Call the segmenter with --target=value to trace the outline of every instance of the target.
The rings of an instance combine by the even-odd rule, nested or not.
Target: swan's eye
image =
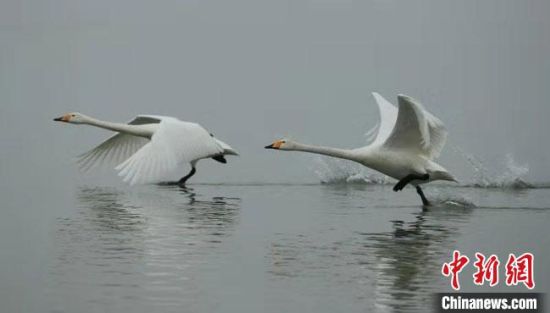
[[[74,114],[72,114],[71,117],[76,117],[76,115]]]

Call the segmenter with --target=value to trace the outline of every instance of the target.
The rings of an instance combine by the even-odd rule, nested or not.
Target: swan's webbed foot
[[[178,181],[164,181],[166,182],[160,182],[156,184],[159,186],[176,186],[178,185]]]
[[[407,184],[414,180],[428,180],[429,178],[429,174],[425,174],[421,175],[417,174],[409,174],[399,181],[392,189],[396,192],[402,190]]]
[[[167,187],[172,187],[176,186],[182,188],[182,189],[186,189],[186,186],[183,182],[183,184],[178,181],[164,181],[166,182],[161,182],[157,183],[158,186]]]
[[[416,190],[419,195],[420,196],[424,206],[429,206],[430,204],[430,203],[425,196],[423,192],[423,191],[420,186],[416,186]]]
[[[186,188],[186,186],[185,184],[188,179],[196,173],[196,168],[194,167],[193,166],[191,170],[186,176],[182,177],[179,181],[173,181],[161,182],[156,185],[163,186],[178,186],[182,188]]]
[[[216,161],[224,164],[228,162],[227,161],[224,156],[223,153],[222,155],[218,155],[211,158],[215,160],[216,160]]]

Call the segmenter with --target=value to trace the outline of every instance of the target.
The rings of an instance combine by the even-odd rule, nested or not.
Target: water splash
[[[525,176],[529,173],[529,168],[528,164],[521,165],[517,163],[510,153],[506,154],[499,174],[489,170],[480,159],[471,154],[465,152],[456,146],[452,146],[452,149],[459,154],[462,155],[471,167],[474,173],[472,181],[471,181],[461,186],[468,187],[489,188],[512,189],[521,189],[536,188],[534,185],[526,181]]]
[[[473,201],[467,198],[459,196],[453,195],[438,195],[434,199],[430,199],[432,207],[454,208],[458,208],[469,209],[477,207]]]
[[[529,167],[528,164],[520,165],[516,163],[511,154],[507,154],[505,158],[505,162],[506,170],[501,176],[497,178],[497,181],[501,182],[508,186],[515,188],[533,188],[533,185],[525,181],[523,177],[527,175],[529,171]]]

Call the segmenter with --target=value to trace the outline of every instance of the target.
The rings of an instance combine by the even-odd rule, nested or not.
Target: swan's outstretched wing
[[[378,124],[367,133],[372,145],[379,145],[383,144],[390,135],[394,127],[395,123],[397,119],[398,111],[396,107],[391,103],[384,98],[379,94],[375,92],[371,93],[375,99],[379,109],[379,114],[380,120]]]
[[[150,141],[129,158],[116,167],[124,181],[131,184],[155,182],[177,169],[178,165],[182,162],[193,162],[199,159],[218,155],[223,153],[223,149],[209,133],[199,124],[187,122],[183,122],[173,118],[163,118]]]
[[[150,141],[145,138],[122,133],[119,133],[110,137],[94,148],[78,157],[77,162],[78,165],[81,170],[86,172],[99,165],[109,165],[114,166],[119,164],[131,156],[142,147]],[[131,125],[157,124],[165,117],[148,115],[139,115],[127,123]]]
[[[431,159],[438,157],[446,141],[447,132],[442,122],[436,117],[424,109],[420,103],[412,98],[404,95],[398,95],[398,114],[395,126],[390,135],[384,143],[384,147],[400,149],[408,149],[417,153],[422,154]]]

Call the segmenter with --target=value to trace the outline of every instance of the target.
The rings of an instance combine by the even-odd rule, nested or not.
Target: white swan
[[[271,149],[298,151],[320,154],[354,161],[398,180],[393,190],[397,191],[401,190],[409,183],[414,185],[424,205],[430,205],[419,185],[425,183],[436,180],[456,181],[454,177],[442,166],[433,161],[440,153],[446,141],[447,133],[442,122],[423,108],[419,102],[405,95],[398,95],[398,109],[377,93],[372,93],[378,104],[380,115],[380,123],[368,133],[373,134],[371,143],[367,146],[355,149],[344,149],[307,145],[285,139],[278,140],[264,148]]]
[[[191,171],[177,182],[172,183],[184,186],[186,181],[196,173],[196,165],[199,159],[211,158],[222,163],[226,163],[225,155],[238,155],[236,151],[225,143],[217,139],[200,125],[195,123],[181,121],[172,117],[149,115],[139,115],[126,124],[102,121],[79,113],[69,113],[53,120],[75,124],[86,124],[117,132],[117,134],[109,138],[93,149],[80,156],[78,162],[82,170],[87,171],[99,164],[108,163],[113,164],[123,180],[131,185],[141,183],[157,182],[165,176],[178,168],[181,163],[190,163]]]

